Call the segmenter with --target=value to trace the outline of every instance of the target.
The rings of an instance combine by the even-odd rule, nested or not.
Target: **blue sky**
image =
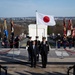
[[[60,16],[66,17],[69,16],[67,17],[74,16],[75,16],[75,0],[0,0],[0,17],[24,17],[35,16],[35,12],[36,10],[41,13],[49,15]]]

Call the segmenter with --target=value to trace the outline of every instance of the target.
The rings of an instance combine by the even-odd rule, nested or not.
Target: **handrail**
[[[75,65],[71,67],[70,66],[67,72],[67,75],[71,75],[69,73],[72,68],[73,70],[73,75],[75,75]]]
[[[7,67],[1,66],[0,64],[0,75],[1,75],[1,68],[5,71],[5,75],[7,75]]]
[[[0,62],[1,65],[8,64],[15,64],[13,65],[19,64],[23,65],[30,64],[30,62],[24,61],[10,61],[8,62]],[[75,65],[75,62],[47,62],[48,65]],[[38,64],[41,64],[43,62],[38,62]]]
[[[73,70],[73,75],[75,75],[75,66],[75,62],[48,62],[49,65],[74,65],[74,66],[68,68],[67,75],[71,75],[69,73],[72,68]],[[28,64],[30,64],[30,62],[6,62],[8,63],[4,62],[5,63],[1,62],[3,63],[0,62],[0,64],[9,64],[9,65],[12,64],[16,65],[17,64],[23,65]],[[1,68],[5,70],[5,75],[7,75],[7,67],[2,66],[0,65],[0,75],[1,75]],[[41,64],[41,62],[38,63]]]

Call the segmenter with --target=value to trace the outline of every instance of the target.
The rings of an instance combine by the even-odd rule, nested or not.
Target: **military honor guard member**
[[[72,46],[73,40],[73,39],[70,34],[67,38],[68,43],[69,45],[68,44],[69,48],[72,48],[73,44]]]
[[[41,50],[40,49],[40,41],[38,40],[38,36],[36,36],[35,44],[38,48],[38,52]],[[39,61],[39,52],[37,57],[37,61]]]
[[[44,37],[43,36],[42,41],[40,45],[40,52],[42,60],[42,68],[46,68],[47,62],[47,56],[49,49],[49,45],[47,41],[46,42],[46,37]]]
[[[30,62],[31,59],[31,50],[32,42],[31,38],[33,37],[28,37],[29,39],[27,42],[28,52],[28,56]]]
[[[66,48],[67,44],[67,38],[64,34],[63,39],[63,44],[64,50]]]
[[[17,36],[14,41],[15,41],[15,46],[14,44],[15,48],[19,48],[19,39],[20,41],[19,37],[21,36]]]
[[[62,39],[60,34],[58,34],[57,37],[57,47],[60,48],[61,44],[61,39]]]

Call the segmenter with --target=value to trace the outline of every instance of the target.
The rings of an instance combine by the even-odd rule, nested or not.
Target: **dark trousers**
[[[7,42],[4,46],[4,48],[7,48]]]
[[[13,48],[13,42],[10,42],[10,48]]]
[[[36,55],[31,55],[31,65],[32,67],[36,67],[36,59],[37,61]]]
[[[41,55],[42,59],[42,67],[46,67],[47,61],[47,54],[43,54]]]
[[[75,47],[75,40],[73,43],[74,49]]]
[[[16,44],[15,43],[15,48],[19,48],[19,42],[15,42]]]
[[[66,42],[63,42],[63,47],[66,48]]]
[[[29,49],[28,51],[28,58],[30,62],[31,60],[31,53]]]
[[[69,42],[69,48],[72,48],[72,42]]]
[[[58,48],[60,48],[60,44],[61,45],[59,40],[57,43]]]

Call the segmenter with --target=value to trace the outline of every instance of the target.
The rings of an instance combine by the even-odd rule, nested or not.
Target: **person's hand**
[[[3,43],[2,41],[2,45],[5,45],[4,41]]]
[[[26,46],[26,50],[28,50],[28,46]]]

